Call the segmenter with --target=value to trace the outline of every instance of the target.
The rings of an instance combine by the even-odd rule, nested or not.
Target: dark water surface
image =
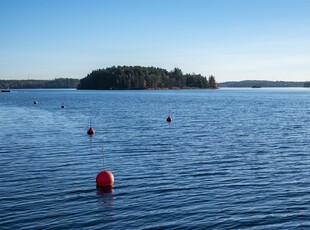
[[[310,229],[310,89],[221,89],[219,90],[117,91],[35,90],[14,90],[10,93],[0,93],[0,229]],[[103,168],[102,159],[102,146],[105,154],[105,168],[114,173],[115,183],[113,190],[96,190],[95,177]],[[91,119],[96,133],[91,139],[86,133]],[[173,123],[169,124],[165,121],[170,109]],[[62,101],[66,109],[60,108]],[[37,105],[33,104],[34,100],[38,101]]]

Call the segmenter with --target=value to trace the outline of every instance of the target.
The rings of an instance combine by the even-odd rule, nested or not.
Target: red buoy
[[[96,179],[96,183],[98,187],[109,187],[113,186],[114,182],[114,178],[113,174],[109,171],[107,170],[105,170],[101,172],[97,175]]]
[[[65,108],[64,104],[62,103],[61,107],[62,109]]]
[[[95,134],[95,130],[91,127],[90,127],[87,132],[88,135],[94,135]]]
[[[169,115],[166,120],[168,121],[166,122],[171,122],[172,120],[172,119]]]

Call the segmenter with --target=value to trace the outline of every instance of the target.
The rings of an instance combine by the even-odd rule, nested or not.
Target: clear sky
[[[310,0],[0,0],[0,79],[52,79],[60,77],[83,78],[93,70],[118,65],[156,66],[170,70],[177,66],[185,73],[199,73],[205,76],[214,75],[218,82],[246,80],[252,79],[261,80],[310,81]]]

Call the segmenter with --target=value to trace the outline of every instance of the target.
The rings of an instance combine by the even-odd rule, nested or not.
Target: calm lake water
[[[159,91],[88,91],[66,90],[14,90],[10,93],[0,93],[0,229],[310,229],[310,89],[256,89],[183,90]],[[104,167],[114,174],[115,184],[113,190],[100,190],[96,188],[95,176],[103,170],[102,147],[104,151]],[[96,134],[91,138],[86,134],[91,118]],[[173,123],[168,124],[165,120],[170,111]],[[59,108],[63,102],[66,109]]]

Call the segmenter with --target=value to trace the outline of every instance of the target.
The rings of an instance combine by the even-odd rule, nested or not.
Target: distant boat
[[[8,89],[5,89],[1,90],[1,92],[10,92],[10,90]]]
[[[250,88],[262,88],[262,87],[258,85],[254,85]]]

